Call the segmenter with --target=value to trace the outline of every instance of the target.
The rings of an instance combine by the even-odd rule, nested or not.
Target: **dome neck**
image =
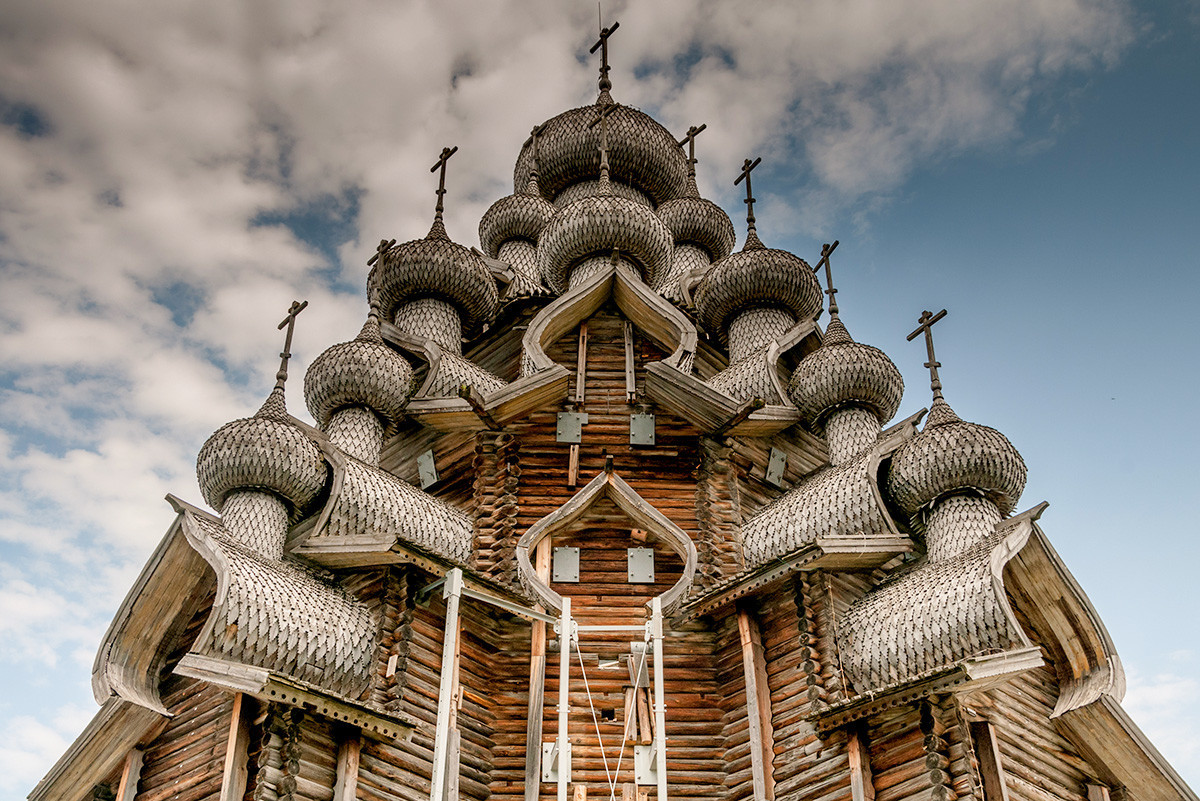
[[[928,557],[931,562],[941,562],[959,555],[990,536],[1003,517],[997,506],[985,497],[973,494],[955,494],[934,502],[933,506],[925,513],[926,542]]]
[[[876,414],[860,404],[849,404],[833,410],[824,424],[831,465],[840,466],[848,463],[871,447],[877,442],[882,427]]]

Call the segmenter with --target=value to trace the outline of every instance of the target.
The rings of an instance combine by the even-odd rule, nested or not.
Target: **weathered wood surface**
[[[164,703],[174,715],[160,735],[145,750],[136,801],[197,801],[217,798],[221,784],[233,706],[233,695],[229,693],[190,679],[173,678],[166,683],[163,694]]]

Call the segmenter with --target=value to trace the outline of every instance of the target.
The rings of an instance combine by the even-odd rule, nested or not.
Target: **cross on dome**
[[[761,156],[752,162],[747,158],[744,162],[741,173],[735,181],[735,186],[739,184],[744,179],[746,183],[746,198],[744,201],[747,206],[747,219],[748,231],[753,234],[756,230],[753,208],[755,200],[752,195],[751,180],[751,171],[761,163]]]
[[[287,329],[284,348],[280,354],[281,364],[277,374],[275,388],[282,390],[286,381],[288,362],[291,355],[290,351],[296,317],[308,306],[308,300],[302,301],[293,301],[290,306],[286,317],[277,325],[277,330]]]
[[[368,260],[367,265],[372,266],[390,250],[396,243],[395,239],[388,240],[384,239],[381,239],[374,255]]]
[[[599,40],[590,48],[589,53],[594,54],[598,48],[602,50],[602,63],[600,69],[599,89],[602,93],[611,89],[612,85],[608,75],[610,68],[608,61],[608,38],[619,28],[619,22],[615,22],[611,27],[601,27],[599,35]]]
[[[431,167],[430,172],[437,172],[440,168],[439,185],[436,193],[438,197],[435,212],[435,220],[442,221],[444,206],[443,201],[443,197],[446,192],[445,183],[446,166],[449,158],[459,149],[456,145],[454,148],[443,147],[441,153],[437,162]]]
[[[681,147],[686,143],[688,147],[688,154],[689,176],[695,178],[695,166],[697,162],[695,155],[695,139],[698,134],[706,129],[706,123],[699,126],[691,126],[684,137],[677,142]]]
[[[924,364],[930,370],[931,380],[931,388],[933,392],[934,400],[944,400],[942,392],[942,385],[937,370],[941,365],[936,361],[932,335],[932,326],[947,315],[947,311],[944,309],[934,315],[928,310],[923,311],[919,319],[920,325],[906,337],[907,341],[911,341],[924,331],[928,361]]]
[[[823,265],[825,273],[827,288],[825,291],[829,299],[829,313],[832,318],[838,316],[838,308],[835,296],[838,290],[833,285],[830,260],[829,257],[839,244],[839,240],[835,240],[831,245],[827,243],[823,245],[821,253],[821,259],[814,268],[814,272],[819,272]]]
[[[531,173],[536,175],[538,168],[538,142],[541,135],[544,131],[547,124],[543,124],[534,126],[531,130],[530,136],[524,143],[522,147],[532,147],[532,166]]]
[[[600,109],[597,117],[588,124],[589,129],[600,124],[600,140],[599,144],[600,156],[600,180],[602,184],[609,182],[609,170],[607,132],[607,118],[615,109],[616,105],[607,105]]]

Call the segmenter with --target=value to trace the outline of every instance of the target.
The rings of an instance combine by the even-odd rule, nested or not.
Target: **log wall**
[[[172,677],[165,682],[162,695],[164,704],[173,715],[164,729],[146,749],[135,801],[216,801],[219,794],[233,703],[232,694],[191,679]]]

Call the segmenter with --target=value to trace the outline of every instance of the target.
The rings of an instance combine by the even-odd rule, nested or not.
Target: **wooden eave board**
[[[130,749],[134,748],[166,718],[158,713],[119,698],[113,697],[108,699],[83,731],[28,796],[29,801],[83,801],[90,797],[94,785],[117,769]]]
[[[713,431],[728,421],[737,411],[738,403],[724,394],[700,380],[660,361],[646,364],[646,392],[655,401],[671,412],[706,432]],[[760,437],[771,436],[799,422],[801,417],[797,410],[784,406],[768,406],[753,413],[745,420],[725,433],[729,435]]]

